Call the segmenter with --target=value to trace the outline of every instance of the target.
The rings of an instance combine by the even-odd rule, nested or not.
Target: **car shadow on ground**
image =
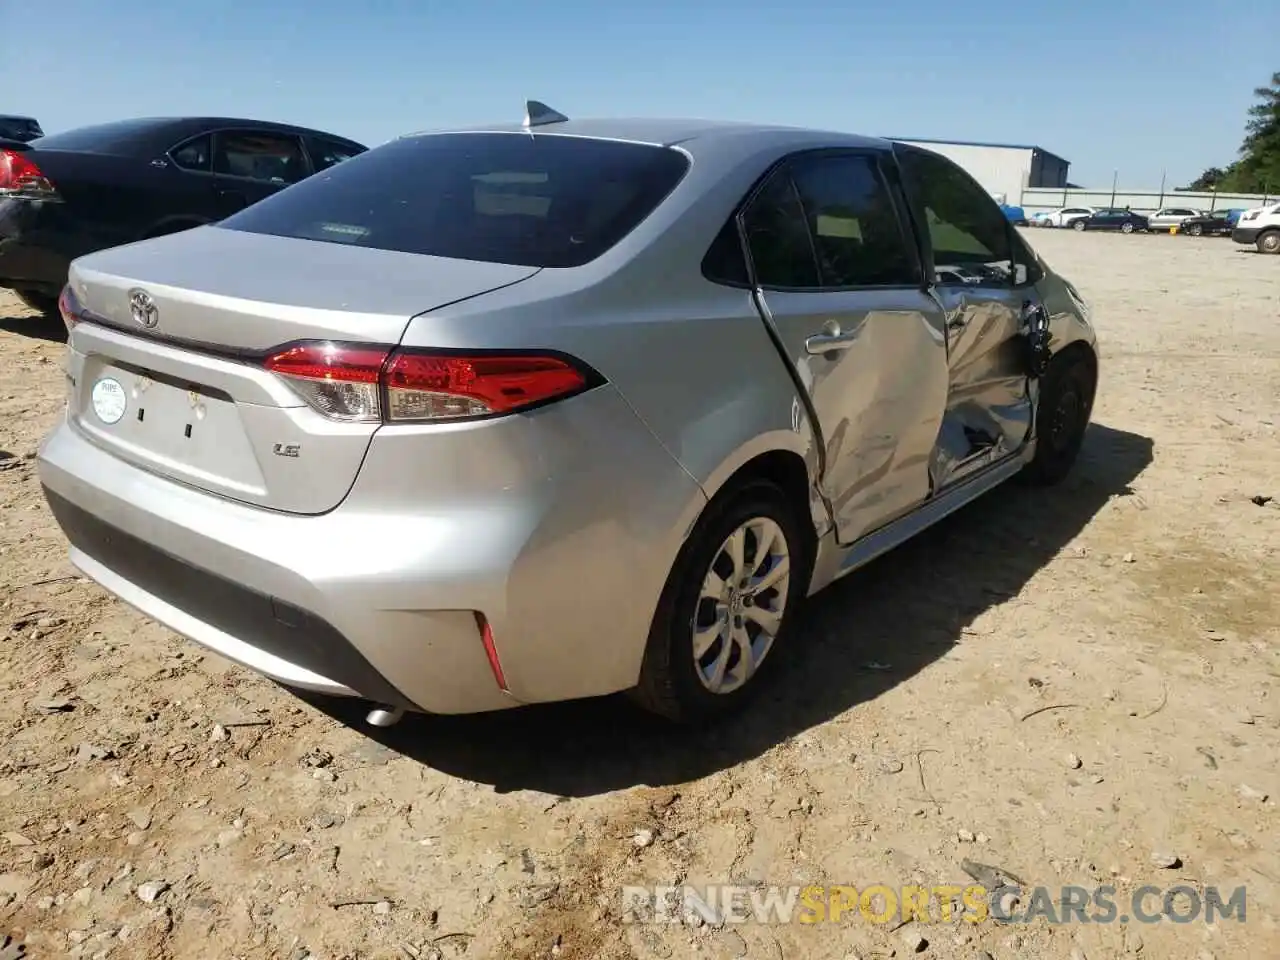
[[[6,332],[30,338],[65,344],[68,334],[60,318],[35,314],[30,314],[25,316],[0,316],[0,332]]]
[[[529,789],[567,796],[586,796],[638,785],[670,785],[694,780],[756,757],[780,743],[879,696],[944,657],[978,615],[1012,597],[1068,544],[1111,498],[1132,495],[1130,484],[1153,459],[1151,439],[1094,423],[1073,472],[1059,487],[1046,491],[1010,483],[965,508],[908,543],[816,595],[803,613],[803,628],[797,632],[804,649],[774,678],[777,682],[744,713],[712,728],[689,731],[655,723],[618,697],[459,717],[409,716],[391,729],[372,728],[362,721],[367,704],[306,695],[305,700],[388,747],[440,771],[495,786],[500,792]]]

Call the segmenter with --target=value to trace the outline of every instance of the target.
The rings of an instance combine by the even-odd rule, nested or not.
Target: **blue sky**
[[[48,132],[124,116],[207,114],[249,116],[317,126],[373,145],[410,130],[520,118],[525,97],[542,99],[571,116],[629,115],[709,117],[791,123],[879,135],[1033,143],[1070,159],[1073,182],[1108,187],[1117,168],[1122,187],[1157,187],[1164,167],[1173,186],[1234,158],[1253,89],[1280,67],[1280,0],[1073,0],[861,2],[846,0],[588,2],[584,0],[343,0],[63,0],[54,4],[0,1],[0,111],[36,114]]]

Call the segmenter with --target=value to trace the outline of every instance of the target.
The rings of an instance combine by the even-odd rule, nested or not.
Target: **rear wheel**
[[[1135,228],[1133,222],[1125,222],[1121,227],[1121,232],[1127,234],[1131,234]]]
[[[1077,221],[1072,224],[1073,229],[1077,231],[1083,232],[1085,229],[1085,224],[1083,220]]]
[[[1022,473],[1022,478],[1033,485],[1048,486],[1058,483],[1069,473],[1078,455],[1090,420],[1096,389],[1096,374],[1088,358],[1076,349],[1056,356],[1041,382],[1036,417],[1036,454]]]
[[[1203,232],[1203,226],[1199,224],[1192,224],[1187,227],[1184,232],[1191,236],[1201,236]]]
[[[646,710],[680,723],[713,719],[739,708],[762,687],[780,659],[790,654],[796,610],[806,596],[811,562],[808,544],[796,515],[783,491],[771,481],[755,480],[712,502],[682,549],[665,586],[650,631],[638,686],[630,694]]]
[[[1280,230],[1270,230],[1258,236],[1256,243],[1257,250],[1261,253],[1268,254],[1280,254]]]

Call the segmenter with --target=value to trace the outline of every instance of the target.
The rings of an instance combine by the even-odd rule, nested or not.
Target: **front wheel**
[[[1256,243],[1257,250],[1261,253],[1268,254],[1280,254],[1280,230],[1271,230],[1262,234],[1257,238]]]
[[[1086,229],[1084,221],[1078,221],[1072,224],[1073,228],[1077,231],[1083,232]]]
[[[1193,224],[1188,226],[1185,231],[1188,235],[1198,237],[1202,235],[1203,231],[1203,226],[1199,224]]]
[[[709,720],[737,709],[761,688],[780,658],[791,655],[796,611],[806,595],[811,564],[808,541],[802,534],[800,522],[782,490],[770,481],[754,480],[712,502],[683,547],[664,587],[651,627],[638,684],[630,696],[645,709],[678,723]]]
[[[1033,485],[1050,486],[1058,483],[1069,473],[1078,455],[1090,420],[1096,389],[1096,369],[1079,349],[1063,353],[1054,358],[1041,382],[1036,414],[1036,453],[1022,472],[1022,478]]]

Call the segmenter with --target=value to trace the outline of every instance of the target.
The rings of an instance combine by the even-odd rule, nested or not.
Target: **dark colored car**
[[[1179,228],[1180,233],[1192,236],[1230,236],[1233,228],[1239,217],[1241,210],[1224,210],[1210,213],[1183,221]]]
[[[1067,226],[1079,231],[1088,230],[1104,230],[1128,233],[1150,231],[1150,226],[1148,218],[1138,213],[1127,210],[1103,209],[1089,216],[1076,218],[1066,222]]]
[[[215,222],[289,185],[368,149],[354,141],[325,132],[263,121],[223,118],[161,118],[118,121],[46,136],[34,141],[0,140],[0,287],[12,288],[30,305],[50,311],[66,279],[69,262],[79,256],[102,249]]]
[[[0,115],[0,139],[15,140],[21,142],[28,142],[44,136],[43,130],[37,120],[31,117],[14,115]]]

